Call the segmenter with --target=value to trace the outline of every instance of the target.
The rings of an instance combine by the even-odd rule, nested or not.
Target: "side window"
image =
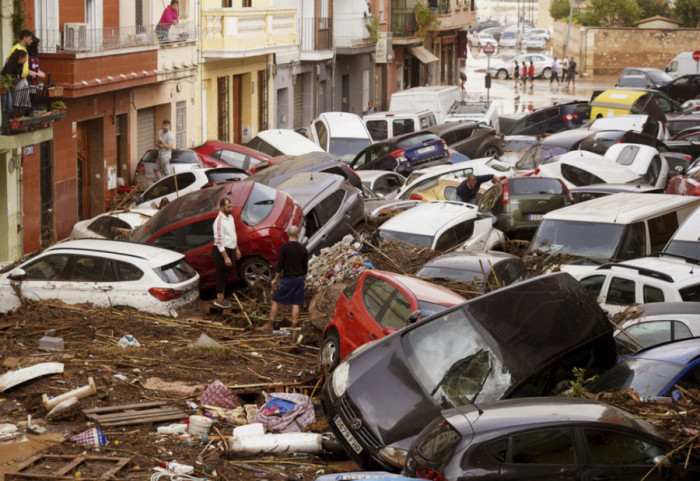
[[[71,281],[80,282],[114,282],[116,279],[112,261],[106,258],[89,256],[75,256],[74,266],[72,272]]]
[[[392,190],[396,190],[403,186],[405,181],[403,178],[397,175],[389,175],[385,177],[387,184]]]
[[[379,322],[382,327],[387,327],[399,329],[406,326],[407,319],[410,314],[410,302],[404,294],[397,290],[395,294],[388,305]]]
[[[372,282],[368,285],[369,276],[367,276],[363,285],[363,301],[366,309],[373,318],[378,321],[382,310],[387,301],[394,293],[396,289],[386,281],[373,277],[372,278]]]
[[[174,176],[169,176],[159,181],[149,188],[142,196],[142,202],[150,201],[155,199],[175,192],[175,187]]]
[[[455,137],[454,140],[456,142],[462,141],[467,139],[471,137],[474,131],[474,128],[463,128],[456,130],[453,132]]]
[[[189,224],[186,239],[188,250],[194,248],[202,246],[213,241],[213,221],[208,219],[194,223]]]
[[[615,277],[613,277],[611,281],[606,300],[607,303],[622,305],[628,305],[635,302],[635,281]]]
[[[130,263],[122,262],[117,262],[117,269],[119,281],[123,282],[128,281],[134,281],[139,279],[143,276],[143,272],[138,268]]]
[[[548,430],[528,433],[512,436],[511,453],[511,462],[521,464],[569,465],[576,464],[573,430],[568,429]]]
[[[455,236],[454,228],[450,228],[442,234],[440,236],[437,241],[435,246],[435,250],[439,251],[443,251],[455,246],[458,242]]]
[[[457,243],[464,242],[472,236],[474,227],[474,220],[473,219],[460,223],[456,225],[452,228],[454,231]]]
[[[629,434],[612,431],[593,429],[585,429],[584,432],[592,465],[614,465],[618,466],[631,465],[643,465],[652,466],[654,457],[666,455],[666,449]]]
[[[700,389],[700,366],[697,365],[684,375],[676,384],[681,387],[685,389],[690,389],[695,390]]]
[[[319,217],[318,220],[321,226],[325,225],[339,210],[344,196],[344,191],[340,190],[341,191],[336,191],[320,202],[315,209]]]
[[[326,128],[322,121],[318,121],[314,124],[316,131],[320,146],[325,150],[329,149],[328,148],[328,137]]]
[[[25,272],[24,280],[67,280],[67,272],[68,262],[70,259],[70,255],[64,254],[56,254],[42,257],[23,268]]]
[[[661,171],[662,165],[661,159],[659,155],[655,155],[650,163],[649,167],[646,173],[643,177],[646,183],[653,186],[655,185],[659,177]]]
[[[668,241],[678,228],[677,216],[675,212],[671,212],[662,216],[652,219],[648,221],[649,234],[651,247],[651,252],[660,252],[664,247]]]
[[[445,142],[448,146],[454,145],[456,141],[456,136],[455,132],[446,132],[442,134],[441,133],[441,137]]]
[[[581,186],[601,183],[605,183],[602,179],[582,169],[566,164],[562,164],[561,167],[562,177],[576,186]]]
[[[631,354],[640,349],[652,346],[673,340],[672,327],[671,321],[652,321],[636,324],[627,328],[617,336],[617,340],[622,346],[626,348],[624,354]]]
[[[386,140],[388,137],[388,128],[386,120],[369,120],[366,122],[366,126],[371,136],[374,141]]]
[[[446,186],[444,192],[444,196],[446,200],[451,201],[460,201],[460,200],[457,195],[456,191],[457,187],[453,186]]]
[[[247,161],[247,156],[238,152],[233,151],[229,150],[221,150],[219,158],[230,166],[246,170],[249,168],[249,164]]]
[[[506,457],[508,440],[509,439],[505,438],[494,441],[488,443],[484,445],[485,451],[496,460],[500,462],[506,462]]]
[[[431,113],[427,115],[421,116],[419,120],[420,124],[420,129],[422,130],[429,127],[436,125],[436,122],[434,117]]]
[[[359,281],[359,276],[355,281],[349,284],[343,291],[344,296],[348,299],[352,299]]]
[[[643,285],[643,294],[644,302],[647,303],[660,302],[664,302],[665,298],[662,290],[648,285]]]
[[[700,302],[700,284],[696,284],[679,290],[680,295],[683,302]]]
[[[591,292],[596,297],[600,295],[601,291],[607,277],[603,275],[595,275],[593,276],[586,277],[580,280],[580,284]]]
[[[395,119],[392,121],[393,129],[393,135],[396,136],[411,133],[416,131],[415,124],[413,119]]]
[[[389,176],[384,176],[377,179],[373,187],[375,193],[385,195],[394,190],[395,189],[389,187]]]
[[[151,245],[181,252],[186,252],[194,248],[204,245],[213,240],[213,228],[214,218],[210,218],[191,224],[185,225],[167,232],[155,240]]]
[[[633,224],[626,227],[619,253],[619,257],[622,259],[632,259],[644,256],[646,253],[645,229],[643,221]]]

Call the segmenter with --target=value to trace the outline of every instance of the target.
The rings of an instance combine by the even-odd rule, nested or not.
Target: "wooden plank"
[[[132,409],[142,407],[147,407],[164,406],[169,404],[163,400],[155,402],[136,404],[117,406],[112,406],[99,408],[95,408],[83,411],[84,414],[93,413],[108,412],[115,411],[119,411],[127,409]]]
[[[104,424],[100,423],[103,427],[111,427],[126,426],[136,424],[143,424],[152,422],[152,423],[168,421],[176,421],[181,420],[184,418],[180,415],[181,416],[164,416],[141,421],[134,422],[133,420],[115,421]]]
[[[87,418],[95,420],[101,423],[126,420],[148,420],[149,418],[167,416],[174,416],[185,419],[187,416],[179,410],[175,411],[164,411],[148,412],[137,415],[113,415],[109,416],[97,415],[91,415]]]
[[[25,479],[52,480],[74,480],[75,476],[68,475],[69,472],[74,469],[78,470],[80,465],[86,462],[95,461],[102,463],[107,463],[111,462],[115,463],[114,467],[108,469],[100,475],[100,479],[110,479],[130,462],[132,458],[118,457],[104,457],[88,455],[36,455],[17,466],[17,470],[13,472],[5,474],[5,480],[9,481]],[[67,464],[61,467],[50,474],[45,474],[22,472],[26,469],[40,462],[58,459],[65,459]]]
[[[54,473],[58,476],[62,476],[67,475],[70,471],[78,466],[85,461],[85,455],[79,456],[74,459],[70,462],[62,467]]]

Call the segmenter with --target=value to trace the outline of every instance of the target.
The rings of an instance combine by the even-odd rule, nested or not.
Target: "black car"
[[[533,398],[509,400],[445,410],[417,436],[408,454],[403,475],[425,479],[451,481],[473,479],[482,481],[529,480],[546,480],[581,481],[596,480],[639,481],[651,472],[649,479],[675,481],[698,479],[700,462],[697,455],[691,454],[685,467],[687,451],[671,454],[673,448],[669,442],[659,436],[649,424],[614,406],[597,401],[572,398]],[[661,470],[651,471],[658,463]]]
[[[666,85],[674,79],[669,74],[662,70],[654,68],[638,67],[626,67],[620,75],[620,78],[627,76],[635,75],[644,76],[650,86],[649,88],[657,89],[661,86]]]
[[[293,158],[276,165],[268,167],[250,176],[249,179],[271,187],[275,187],[285,180],[300,172],[324,172],[341,175],[354,187],[362,191],[362,184],[361,180],[357,174],[339,159],[336,155],[324,152],[311,152]]]
[[[594,297],[572,277],[565,273],[555,273],[520,282],[491,292],[422,320],[352,353],[333,371],[322,391],[322,407],[331,429],[356,463],[364,469],[378,469],[397,471],[402,467],[405,454],[415,436],[444,409],[508,398],[543,396],[551,393],[559,383],[569,378],[574,367],[585,367],[594,372],[614,365],[616,354],[611,325]]]
[[[508,135],[539,135],[550,134],[580,127],[590,119],[591,107],[589,103],[584,101],[572,101],[553,105],[535,110],[519,117],[503,116],[499,118],[500,130]]]
[[[684,130],[692,128],[700,127],[700,112],[677,116],[668,119],[666,126],[670,133],[674,135]]]
[[[435,134],[425,131],[420,131],[394,137],[371,145],[362,150],[350,163],[351,168],[357,170],[383,170],[394,171],[403,175],[407,175],[415,169],[450,163],[450,158],[446,143]]]
[[[475,122],[464,121],[439,124],[424,130],[433,133],[446,142],[448,147],[472,159],[476,158],[500,156],[504,151],[504,147],[503,142],[494,129],[486,125]]]
[[[579,148],[580,143],[591,135],[591,131],[584,128],[577,128],[556,133],[544,138],[528,149],[518,162],[514,165],[516,170],[525,171],[530,171],[536,169],[541,162],[548,159]]]
[[[657,89],[666,93],[673,99],[681,103],[693,99],[700,97],[700,74],[690,74],[679,77]]]

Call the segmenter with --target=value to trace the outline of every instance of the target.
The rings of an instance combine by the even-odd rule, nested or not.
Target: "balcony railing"
[[[1,135],[10,135],[46,127],[52,122],[66,116],[65,105],[62,101],[60,107],[52,103],[58,99],[51,96],[55,89],[51,89],[44,85],[13,88],[9,90],[4,87],[0,87],[0,104],[2,115],[2,122],[0,129]]]
[[[297,29],[296,9],[274,8],[212,8],[202,10],[202,33],[201,48],[206,56],[230,56],[245,55],[251,52],[273,51],[278,48],[296,46],[299,41]]]
[[[57,30],[39,30],[37,34],[42,40],[40,51],[44,53],[69,52],[97,52],[120,49],[154,46],[196,40],[198,36],[197,27],[193,24],[186,21],[172,26],[165,34],[157,31],[157,25],[144,25],[109,27],[98,29],[89,29],[87,24],[67,24],[63,31]]]
[[[321,17],[305,18],[300,19],[301,45],[301,51],[306,52],[326,50],[331,50],[333,46],[333,27],[331,18]]]
[[[337,47],[351,47],[369,44],[371,40],[369,32],[366,26],[370,19],[363,16],[341,17],[335,16],[333,20],[334,30],[334,36]]]
[[[415,17],[415,14],[412,9],[408,11],[404,10],[397,10],[392,12],[391,17],[391,27],[394,37],[407,37],[414,36],[418,29],[418,24]]]

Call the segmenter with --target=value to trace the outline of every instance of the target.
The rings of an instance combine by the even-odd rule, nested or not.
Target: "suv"
[[[520,66],[524,61],[529,68],[530,62],[533,62],[535,71],[535,76],[538,77],[540,76],[545,79],[549,79],[552,75],[551,66],[553,61],[552,57],[540,54],[523,54],[515,57],[512,60],[491,66],[488,72],[492,75],[502,80],[512,78],[514,63],[516,60]]]
[[[448,147],[470,158],[493,157],[498,157],[503,153],[504,149],[503,142],[494,129],[476,122],[465,121],[440,124],[426,129],[426,131],[436,134],[447,143]]]
[[[158,149],[148,149],[138,163],[135,172],[134,182],[136,190],[143,191],[158,180],[155,172],[159,168],[157,164],[158,156]],[[203,168],[204,164],[198,154],[191,150],[173,149],[171,153],[170,166],[172,173],[179,173],[197,169]]]
[[[345,112],[325,112],[311,122],[308,132],[309,139],[320,146],[323,150],[337,156],[343,161],[347,163],[361,150],[372,144],[372,138],[361,117],[356,114]]]
[[[579,276],[580,283],[594,294],[602,308],[612,315],[625,310],[629,305],[637,303],[668,302],[674,301],[689,302],[700,302],[700,271],[699,262],[667,254],[659,254],[658,256],[646,257],[613,264],[606,264],[584,275]]]
[[[368,129],[373,141],[382,141],[393,137],[426,129],[437,124],[435,114],[429,110],[425,110],[418,112],[403,111],[399,112],[381,112],[365,115],[362,119]]]
[[[590,117],[590,103],[583,101],[572,101],[553,105],[536,110],[519,117],[509,116],[501,116],[499,120],[501,131],[508,135],[540,135],[549,134],[581,127]]]
[[[388,170],[397,172],[403,175],[407,175],[418,167],[425,167],[433,165],[450,163],[450,158],[445,141],[430,132],[417,132],[392,138],[369,146],[360,152],[352,161],[350,167],[356,170]]]

